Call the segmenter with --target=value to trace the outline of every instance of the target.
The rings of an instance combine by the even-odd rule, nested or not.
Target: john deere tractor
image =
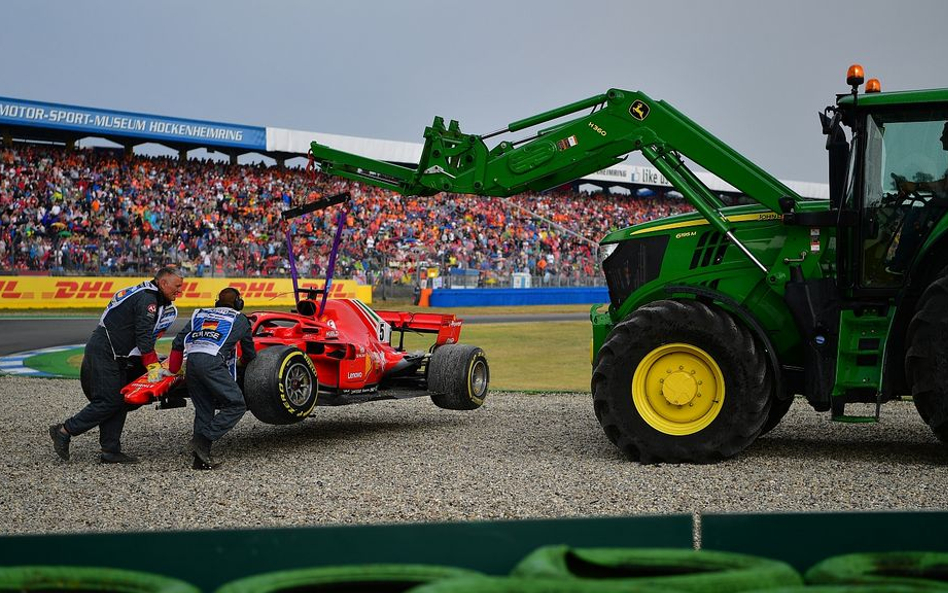
[[[864,83],[863,69],[855,64],[846,76],[850,90],[819,114],[829,156],[829,200],[804,199],[668,104],[638,92],[616,89],[511,124],[487,135],[465,134],[454,120],[447,127],[439,117],[426,129],[424,149],[417,169],[376,161],[313,143],[311,152],[325,172],[410,195],[427,196],[442,192],[497,196],[547,190],[618,163],[637,150],[686,198],[696,211],[609,232],[600,242],[600,258],[611,302],[591,309],[594,356],[591,386],[595,413],[608,438],[630,458],[646,462],[711,462],[736,455],[779,423],[798,393],[817,411],[829,411],[835,420],[876,421],[882,403],[910,394],[919,412],[941,441],[948,441],[948,131],[948,89],[883,93],[876,78]],[[727,182],[754,203],[728,206],[689,169],[686,158]],[[487,145],[488,138],[538,127],[529,137]],[[875,404],[875,414],[847,416],[846,405],[855,402]]]

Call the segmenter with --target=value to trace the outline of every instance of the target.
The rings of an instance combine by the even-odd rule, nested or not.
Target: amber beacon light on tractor
[[[600,259],[611,301],[591,311],[594,355],[591,387],[596,416],[609,439],[629,457],[646,462],[710,462],[735,455],[780,423],[796,394],[838,421],[878,421],[881,404],[907,394],[940,440],[948,442],[948,366],[948,342],[942,339],[948,329],[948,89],[882,92],[879,80],[871,79],[860,94],[865,72],[857,64],[846,73],[850,90],[819,114],[829,159],[829,201],[803,198],[670,105],[639,92],[616,89],[511,124],[486,135],[463,134],[458,123],[437,118],[424,132],[425,144],[417,169],[376,161],[313,143],[311,152],[325,172],[410,195],[427,196],[442,192],[497,196],[550,189],[621,162],[630,152],[641,152],[697,211],[612,231],[600,240]],[[753,203],[728,206],[691,171],[688,160],[723,179]],[[487,139],[538,127],[528,138],[486,144]],[[853,402],[875,405],[861,415],[846,414]]]

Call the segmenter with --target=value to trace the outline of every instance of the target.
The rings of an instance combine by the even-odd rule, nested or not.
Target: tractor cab
[[[895,293],[910,282],[913,270],[918,265],[931,267],[931,257],[917,259],[919,253],[928,253],[928,239],[942,235],[942,221],[948,204],[948,108],[943,91],[921,91],[882,93],[878,79],[869,79],[864,95],[855,91],[862,82],[862,68],[854,64],[846,80],[853,86],[853,94],[840,96],[834,109],[836,116],[827,126],[828,115],[823,116],[830,162],[830,185],[832,201],[844,215],[839,220],[851,220],[846,238],[848,247],[842,254],[840,284],[860,295]],[[842,125],[849,127],[850,143],[846,143]]]

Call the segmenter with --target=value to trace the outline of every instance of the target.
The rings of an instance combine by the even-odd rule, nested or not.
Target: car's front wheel
[[[300,421],[309,415],[316,405],[318,389],[316,368],[305,353],[293,346],[274,346],[258,352],[256,357],[247,367],[244,379],[244,395],[248,408],[254,416],[263,422],[271,424],[288,424]]]

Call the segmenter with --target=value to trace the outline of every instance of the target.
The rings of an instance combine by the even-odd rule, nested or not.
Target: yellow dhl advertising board
[[[0,276],[0,309],[53,308],[87,308],[104,307],[110,300],[115,292],[149,279],[145,277],[52,277]],[[211,307],[221,289],[232,286],[240,291],[246,305],[245,312],[257,308],[287,307],[295,304],[291,278],[185,278],[182,288],[182,294],[174,303],[184,308]],[[352,280],[332,280],[329,298],[357,298],[371,305],[371,286],[361,285]],[[300,288],[323,288],[325,280],[299,279]]]

